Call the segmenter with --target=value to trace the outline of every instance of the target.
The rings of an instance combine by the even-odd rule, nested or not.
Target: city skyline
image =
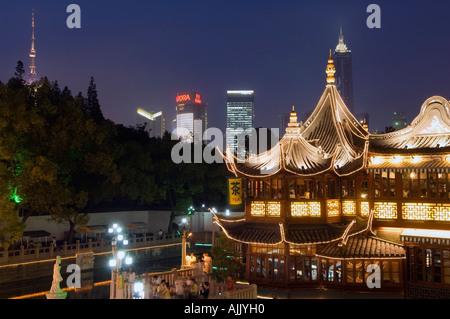
[[[335,46],[341,26],[354,54],[355,103],[358,113],[369,113],[371,117],[371,130],[384,130],[395,109],[405,110],[409,124],[428,96],[441,95],[449,98],[446,71],[448,63],[445,53],[447,44],[440,40],[450,34],[445,27],[445,19],[438,19],[448,4],[443,2],[424,5],[419,1],[411,2],[407,6],[379,1],[382,12],[382,28],[377,30],[366,28],[367,2],[355,5],[348,1],[337,4],[327,1],[308,6],[290,1],[279,4],[264,0],[255,7],[251,2],[231,2],[227,5],[197,1],[186,4],[180,1],[148,4],[132,3],[125,14],[117,4],[102,5],[79,1],[82,12],[82,29],[70,31],[65,24],[67,4],[60,4],[47,0],[37,5],[28,0],[19,4],[7,3],[1,14],[0,35],[6,44],[0,52],[1,81],[5,82],[13,76],[16,63],[21,59],[27,66],[30,41],[30,13],[34,9],[36,21],[37,68],[39,74],[68,87],[74,94],[80,91],[85,95],[90,76],[94,77],[97,83],[102,111],[108,119],[127,125],[135,125],[135,110],[140,106],[162,105],[169,119],[175,118],[174,98],[179,91],[194,90],[201,92],[211,107],[209,111],[209,126],[226,130],[226,90],[253,88],[261,101],[255,108],[255,127],[279,127],[278,115],[288,113],[294,104],[300,115],[313,107],[323,86],[323,60]],[[204,18],[187,26],[190,17],[198,15]],[[321,20],[316,28],[311,29],[312,22]],[[232,18],[233,24],[228,23],[228,18]],[[172,10],[175,4],[180,10]]]

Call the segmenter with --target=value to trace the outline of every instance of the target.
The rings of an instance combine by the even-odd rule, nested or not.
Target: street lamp
[[[128,241],[122,233],[123,229],[119,225],[115,223],[112,227],[108,229],[108,233],[112,235],[112,259],[108,261],[111,268],[110,299],[119,299],[123,298],[123,294],[122,277],[123,279],[122,270],[122,263],[123,259],[126,265],[132,265],[132,258],[126,255],[123,247],[128,245]]]
[[[134,299],[144,299],[144,285],[140,278],[134,283],[133,287],[134,291]]]

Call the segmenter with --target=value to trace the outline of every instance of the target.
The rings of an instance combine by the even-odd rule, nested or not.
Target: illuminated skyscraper
[[[143,125],[145,124],[147,129],[149,130],[149,136],[152,137],[159,138],[163,136],[166,131],[166,119],[164,111],[154,112],[148,112],[141,108],[138,108],[137,112],[138,116],[138,124]]]
[[[34,13],[34,9],[32,12],[32,32],[31,45],[31,49],[29,54],[30,60],[30,72],[27,77],[26,80],[28,83],[32,83],[38,80],[38,76],[36,72],[36,62],[35,37],[35,28]]]
[[[343,100],[350,112],[354,113],[354,103],[353,82],[352,57],[351,50],[348,49],[344,42],[344,37],[342,33],[342,29],[341,27],[339,39],[339,43],[336,48],[333,58],[336,70],[335,79],[336,77],[336,88],[340,94]]]
[[[254,91],[250,90],[240,90],[238,91],[228,91],[227,94],[227,144],[230,148],[231,152],[241,158],[245,158],[246,155],[248,155],[243,147],[238,149],[238,144],[239,136],[243,134],[247,130],[254,128]]]
[[[200,93],[193,91],[186,92],[178,93],[176,100],[177,105],[176,109],[177,115],[176,121],[177,129],[177,133],[179,137],[192,142],[195,135],[202,136],[207,128],[207,104],[202,101],[202,98]],[[201,128],[201,132],[195,131],[200,128],[195,125],[197,121],[201,121]]]

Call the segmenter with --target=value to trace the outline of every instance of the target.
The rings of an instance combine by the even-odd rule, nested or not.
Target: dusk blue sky
[[[175,99],[177,92],[191,89],[199,91],[208,105],[209,126],[224,130],[226,125],[226,91],[230,89],[256,90],[255,127],[279,127],[278,115],[290,112],[293,104],[299,114],[315,107],[325,87],[325,70],[330,47],[334,50],[338,42],[339,27],[343,28],[345,42],[352,51],[355,100],[355,113],[368,112],[371,117],[371,130],[382,130],[389,125],[393,110],[397,108],[407,112],[409,122],[417,116],[424,101],[434,95],[450,98],[450,27],[449,23],[450,5],[449,1],[353,1],[235,0],[221,1],[217,0],[103,1],[71,0],[3,1],[0,12],[0,81],[4,82],[13,76],[17,60],[22,60],[28,67],[31,31],[31,10],[35,9],[36,27],[37,73],[53,81],[57,80],[61,87],[68,86],[73,94],[86,93],[90,77],[95,78],[104,115],[115,122],[130,125],[136,125],[136,108],[142,107],[148,110],[165,110],[168,114],[168,123],[175,117]],[[382,29],[369,29],[366,24],[367,6],[375,2],[381,7]],[[81,7],[82,29],[68,29],[66,7],[74,2]]]

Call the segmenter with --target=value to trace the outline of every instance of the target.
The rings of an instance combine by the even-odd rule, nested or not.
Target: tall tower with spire
[[[344,37],[342,32],[342,28],[340,28],[339,42],[334,53],[333,60],[334,58],[334,64],[336,69],[335,80],[336,87],[346,105],[351,112],[354,113],[354,105],[353,82],[352,59],[351,49],[350,51],[344,41]]]
[[[36,60],[35,39],[35,26],[34,13],[34,9],[32,12],[32,30],[31,45],[31,49],[29,54],[30,60],[30,72],[27,78],[27,83],[32,83],[38,80],[38,76],[36,72]]]

